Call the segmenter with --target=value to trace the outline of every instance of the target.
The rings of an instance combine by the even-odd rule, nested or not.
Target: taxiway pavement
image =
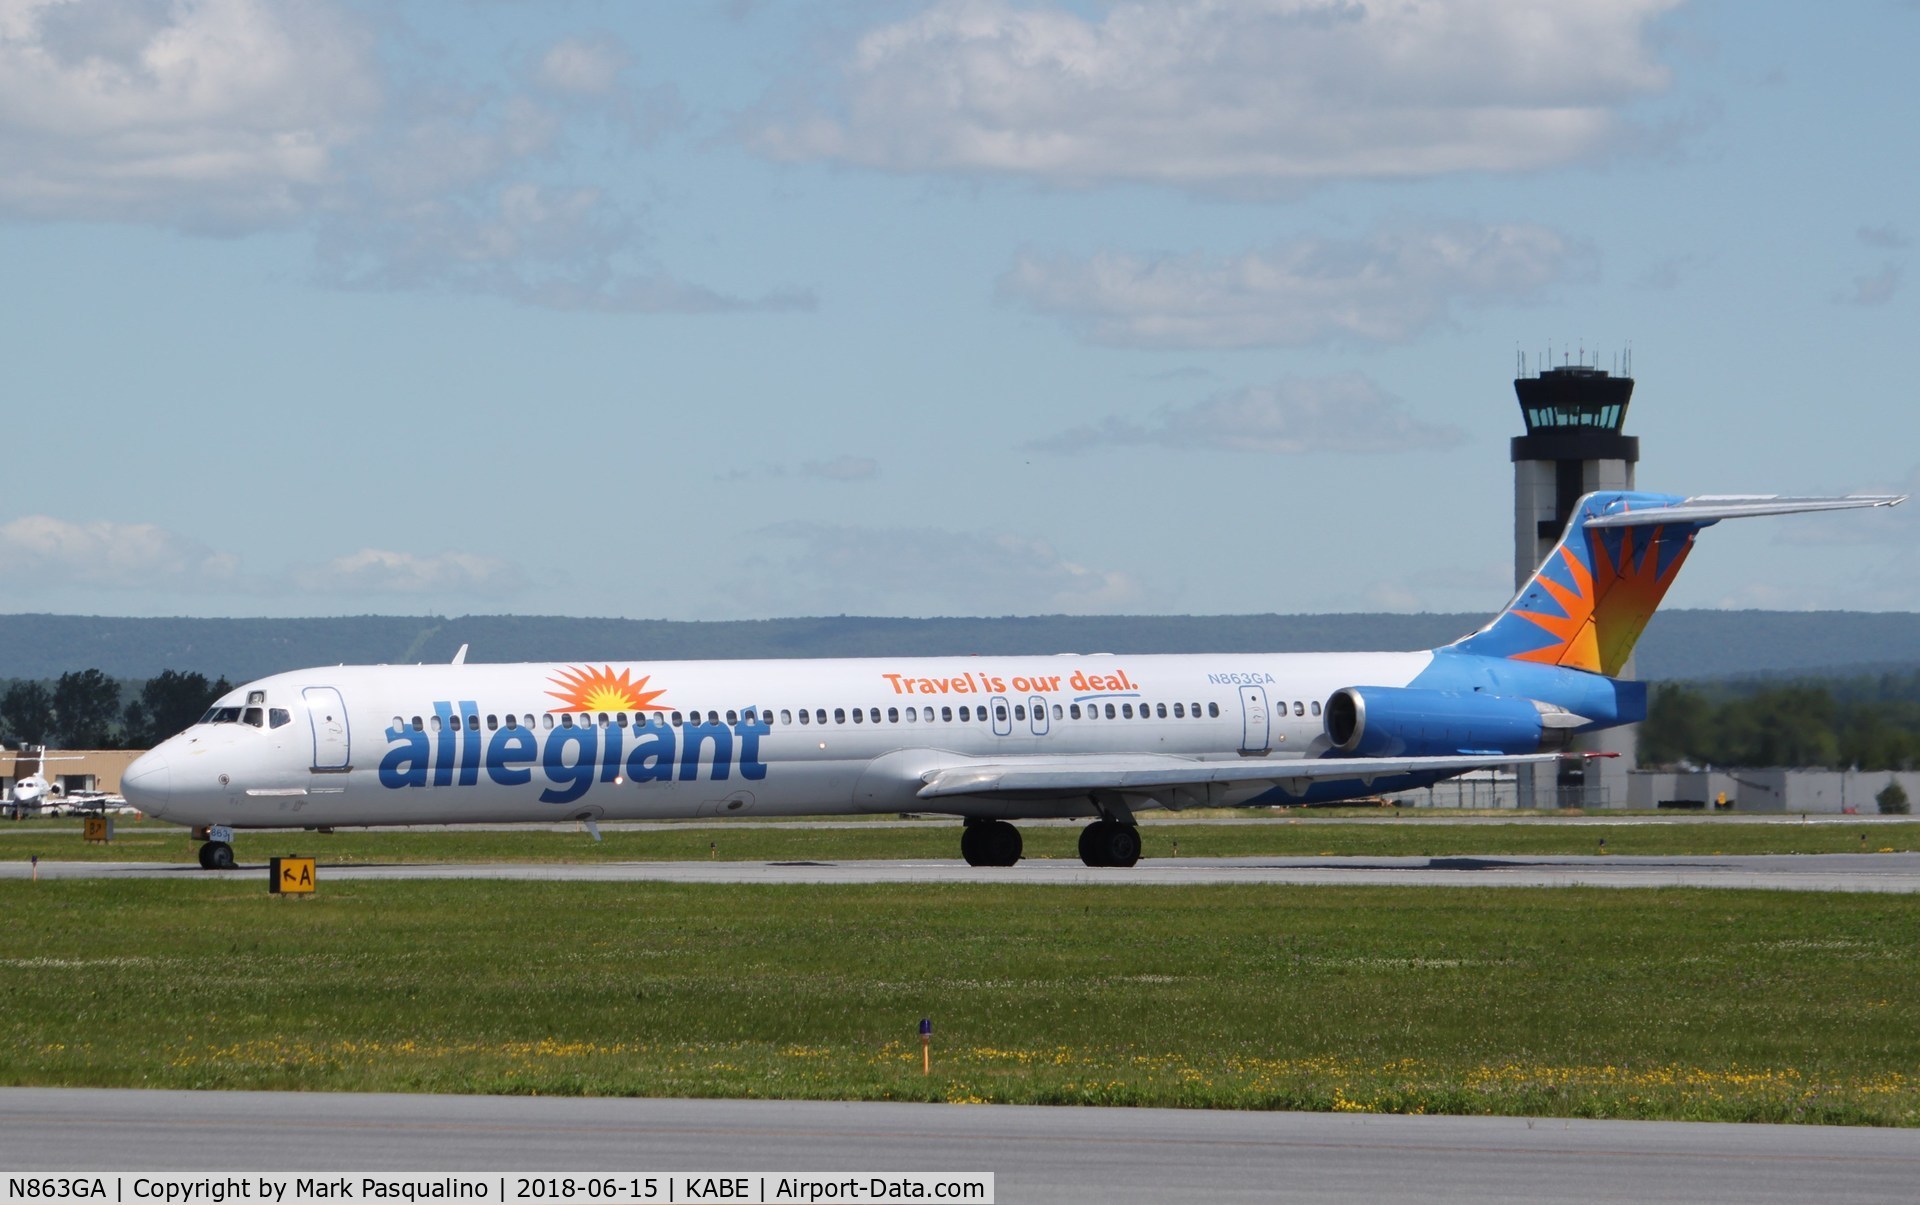
[[[959,1105],[0,1088],[0,1160],[10,1173],[67,1171],[316,1172],[993,1172],[999,1202],[1595,1202],[1877,1202],[1910,1200],[1920,1177],[1920,1130],[1525,1119]]]
[[[1837,853],[1792,855],[1628,856],[1265,857],[1149,859],[1132,868],[1089,868],[1074,860],[1030,859],[1008,868],[970,867],[958,859],[761,862],[719,861],[588,863],[432,863],[331,865],[322,857],[318,871],[322,880],[471,879],[704,883],[926,884],[939,883],[1161,885],[1239,884],[1558,887],[1706,887],[1809,891],[1920,893],[1920,853]],[[200,878],[216,873],[237,877],[266,874],[266,863],[248,863],[232,872],[209,872],[187,863],[70,862],[42,860],[36,871],[23,861],[0,862],[0,878]],[[298,852],[315,852],[307,841]]]

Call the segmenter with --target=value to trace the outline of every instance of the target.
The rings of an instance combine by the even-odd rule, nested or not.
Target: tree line
[[[1641,727],[1639,753],[1641,765],[1654,766],[1686,762],[1698,765],[1890,770],[1920,770],[1920,671],[1833,680],[1802,680],[1699,684],[1670,683],[1657,686],[1649,705],[1649,720]]]
[[[166,670],[141,684],[134,696],[122,706],[123,684],[95,668],[63,674],[51,687],[40,681],[14,681],[0,696],[0,731],[7,746],[40,745],[72,749],[147,748],[193,724],[216,699],[233,688],[224,677],[210,681],[202,673]]]

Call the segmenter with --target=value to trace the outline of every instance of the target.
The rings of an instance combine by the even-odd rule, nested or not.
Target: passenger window
[[[1304,703],[1296,700],[1293,704],[1293,714],[1297,717],[1301,717],[1305,715],[1306,711]]]
[[[479,719],[477,714],[471,714],[466,717],[467,730],[478,731],[479,727]]]
[[[1159,718],[1168,718],[1168,713],[1167,707],[1164,703],[1156,704],[1156,713]]]
[[[890,706],[887,710],[887,718],[889,723],[898,723],[900,720],[899,708]]]
[[[394,716],[392,720],[391,728],[398,731],[404,731],[406,724],[402,717],[398,716]]]
[[[1072,719],[1078,720],[1082,718],[1081,706],[1077,703],[1073,703],[1069,709],[1069,713]]]
[[[717,726],[720,722],[719,714],[715,711],[709,711],[707,714],[707,721],[709,725]]]
[[[683,725],[683,717],[682,713],[678,711],[674,711],[671,715],[670,725],[677,728]]]
[[[836,708],[834,711],[834,720],[836,724],[846,724],[845,708]]]
[[[269,726],[276,729],[291,723],[291,715],[287,709],[279,708],[269,708]]]
[[[953,718],[953,712],[951,706],[943,706],[941,709],[941,717],[944,722],[952,722]]]
[[[1104,704],[1105,717],[1109,719],[1116,718],[1116,709],[1115,705],[1111,703]]]
[[[793,723],[791,710],[783,708],[780,712],[780,722],[784,725]],[[802,722],[804,722],[805,710],[801,710]]]
[[[505,718],[505,727],[511,731],[517,728],[516,717],[510,713]]]
[[[461,720],[458,714],[447,718],[447,726],[450,731],[461,731]]]
[[[1208,708],[1208,715],[1216,719],[1220,714],[1217,702],[1209,702],[1207,706]]]
[[[499,720],[496,714],[489,713],[486,718],[486,724],[488,731],[497,731],[499,727]]]
[[[1057,720],[1064,718],[1063,706],[1055,702],[1052,706],[1052,718]]]
[[[437,714],[429,718],[430,724],[430,731],[436,734],[442,732],[443,724],[441,719]]]
[[[863,723],[863,715],[862,710],[855,707],[852,711],[852,721],[857,724]]]
[[[545,730],[551,731],[555,726],[554,717],[552,713],[543,713],[540,718],[541,722],[541,727]]]
[[[575,727],[575,723],[574,716],[570,713],[563,713],[560,719],[561,727],[570,729]]]
[[[801,709],[798,713],[798,717],[800,725],[808,725],[810,722],[810,713],[805,709]]]
[[[1134,711],[1132,703],[1122,703],[1121,710],[1122,717],[1130,719],[1134,717]]]
[[[729,725],[738,723],[738,716],[735,710],[729,709],[726,713],[726,721]]]
[[[1322,714],[1320,702],[1315,701],[1311,703],[1310,711],[1313,716],[1317,717]]]
[[[1026,710],[1024,704],[1016,704],[1014,707],[1014,714],[1015,718],[1022,721],[1026,720]],[[1002,708],[1001,713],[1004,719],[1004,708]]]
[[[523,726],[529,729],[535,728],[536,724],[535,718],[533,714],[529,713],[523,716]]]
[[[964,705],[959,708],[958,717],[960,722],[970,722],[970,708]]]
[[[1174,718],[1185,718],[1184,704],[1176,702],[1172,709]]]
[[[411,727],[413,731],[418,732],[424,731],[424,724],[421,716],[416,715],[411,718]]]

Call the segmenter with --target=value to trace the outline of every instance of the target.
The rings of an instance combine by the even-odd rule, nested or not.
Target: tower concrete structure
[[[1628,360],[1620,376],[1587,364],[1552,366],[1528,376],[1523,360],[1514,383],[1527,433],[1511,440],[1510,458],[1514,466],[1515,589],[1522,588],[1563,533],[1579,498],[1594,489],[1634,489],[1639,439],[1621,432],[1634,387]],[[1629,772],[1635,765],[1636,729],[1625,727],[1581,739],[1576,748],[1615,753],[1620,756],[1562,766],[1557,777],[1522,767],[1519,783],[1520,807],[1625,806]],[[1620,676],[1633,677],[1633,663],[1629,659]]]

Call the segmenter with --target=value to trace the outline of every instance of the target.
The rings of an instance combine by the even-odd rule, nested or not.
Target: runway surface
[[[456,879],[709,883],[976,883],[1154,885],[1238,884],[1565,887],[1709,887],[1809,891],[1920,893],[1920,853],[1842,854],[1706,856],[1506,856],[1151,859],[1131,868],[1088,868],[1073,860],[1029,859],[1012,868],[974,868],[956,859],[775,862],[456,863],[319,866],[319,880]],[[134,878],[201,879],[213,874],[186,863],[40,862],[41,878]],[[24,879],[34,873],[25,861],[0,862],[0,879]],[[265,862],[244,864],[229,877],[266,876]]]
[[[732,1172],[993,1172],[999,1202],[1477,1201],[1868,1202],[1911,1200],[1920,1175],[1920,1131],[1785,1126],[990,1106],[0,1088],[0,1160],[11,1173],[66,1171],[317,1172],[321,1171]]]

